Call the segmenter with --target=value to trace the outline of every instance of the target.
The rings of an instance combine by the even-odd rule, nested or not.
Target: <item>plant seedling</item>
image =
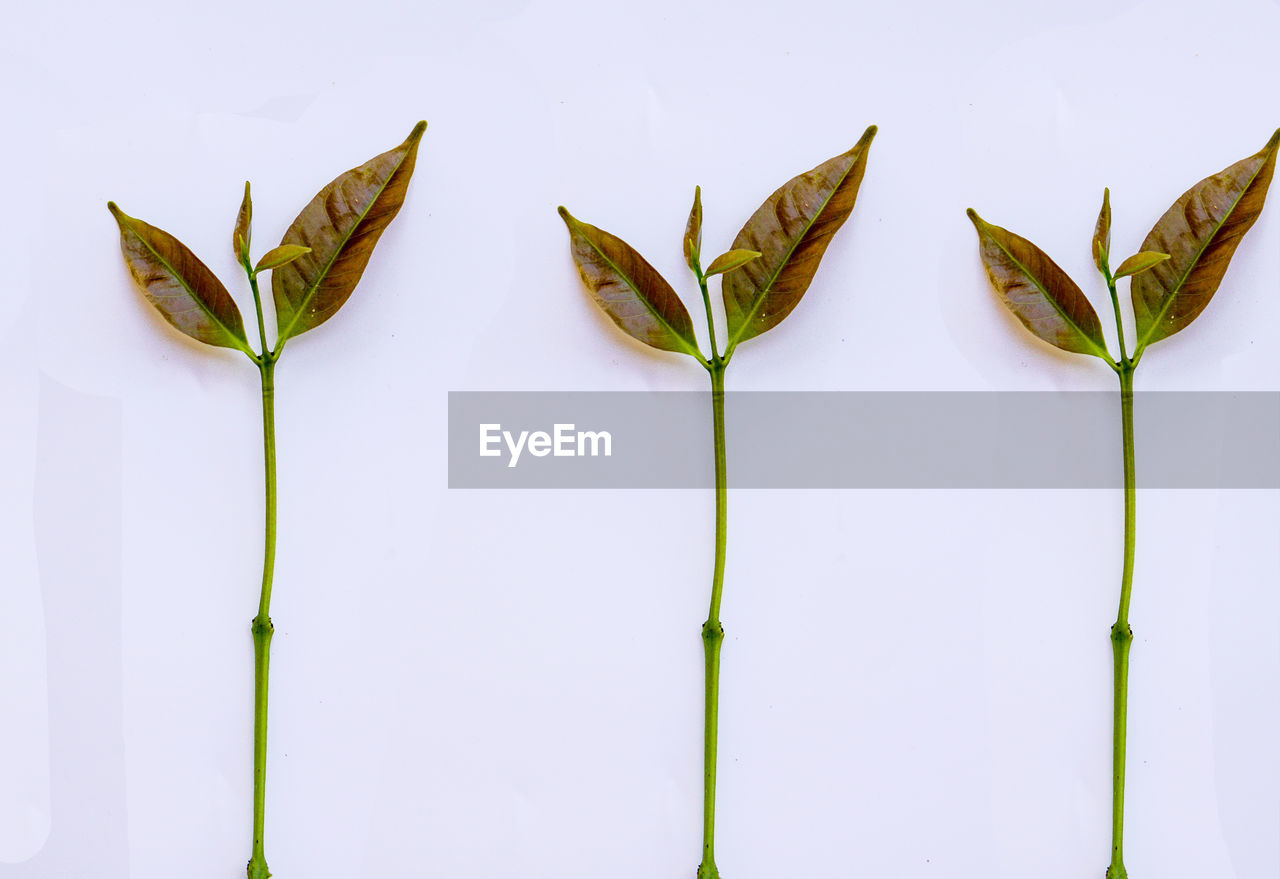
[[[852,212],[876,127],[871,125],[853,148],[788,181],[768,198],[741,229],[730,248],[702,268],[702,208],[698,187],[682,240],[685,259],[700,286],[712,356],[705,357],[696,338],[690,313],[672,287],[640,254],[618,237],[578,220],[563,207],[558,210],[569,230],[573,259],[594,300],[624,333],[655,348],[690,355],[708,372],[711,381],[716,497],[715,551],[709,614],[702,628],[705,662],[703,851],[697,879],[718,878],[714,852],[719,666],[724,632],[720,618],[727,531],[726,444],[724,414],[724,379],[726,368],[739,344],[772,329],[790,314],[805,293],[832,238]],[[727,338],[723,352],[719,350],[707,281],[721,274]]]
[[[1111,207],[1107,189],[1092,239],[1093,261],[1106,283],[1113,307],[1120,357],[1112,359],[1096,311],[1076,283],[1035,244],[968,211],[978,234],[982,261],[1001,300],[1035,336],[1063,350],[1100,357],[1114,370],[1120,382],[1125,506],[1124,554],[1118,614],[1111,631],[1114,671],[1112,846],[1107,879],[1127,879],[1123,855],[1124,804],[1129,656],[1133,638],[1129,615],[1135,547],[1135,473],[1133,411],[1133,374],[1147,347],[1184,329],[1202,312],[1219,286],[1239,242],[1260,215],[1274,171],[1280,136],[1279,130],[1261,151],[1195,184],[1176,201],[1155,224],[1137,252],[1112,269],[1110,255]],[[1136,328],[1134,354],[1128,355],[1116,283],[1129,276]]]
[[[288,340],[325,322],[344,304],[356,286],[381,235],[399,211],[405,197],[426,123],[418,122],[404,143],[335,178],[306,205],[285,233],[280,244],[254,263],[250,257],[252,208],[248,182],[232,236],[235,257],[245,271],[254,300],[261,351],[256,353],[248,342],[239,308],[226,288],[195,254],[171,234],[125,214],[113,201],[107,205],[119,225],[123,258],[143,294],[176,329],[199,342],[242,351],[257,367],[261,375],[265,460],[265,553],[258,613],[251,623],[255,660],[253,843],[247,870],[248,879],[265,879],[270,876],[264,852],[264,835],[269,649],[274,629],[269,613],[273,581],[276,535],[276,461],[274,415],[274,369]],[[272,272],[272,290],[277,319],[276,346],[268,346],[258,279],[266,271]]]

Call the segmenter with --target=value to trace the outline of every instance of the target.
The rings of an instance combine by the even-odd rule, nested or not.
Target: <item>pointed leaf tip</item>
[[[420,142],[427,128],[427,122],[421,119],[413,128],[405,140],[398,149],[404,152],[410,158],[410,162],[415,159]]]
[[[410,151],[416,153],[418,145],[427,128],[427,123],[424,119],[415,124],[413,128],[402,144],[401,149],[407,148]]]
[[[869,126],[860,137],[858,141],[846,153],[846,155],[863,151],[867,148],[874,139],[878,132],[878,126],[873,124]]]

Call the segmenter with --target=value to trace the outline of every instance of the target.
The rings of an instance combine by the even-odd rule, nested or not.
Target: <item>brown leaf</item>
[[[1260,215],[1274,170],[1280,138],[1279,130],[1261,151],[1199,182],[1180,197],[1159,220],[1144,241],[1141,250],[1168,253],[1171,258],[1136,276],[1130,284],[1137,329],[1137,353],[1148,345],[1184,329],[1203,311],[1219,286],[1239,242]]]
[[[192,338],[210,345],[238,349],[254,357],[247,342],[241,315],[232,297],[218,278],[180,241],[168,233],[126,214],[112,201],[107,205],[118,224],[121,235],[121,250],[130,272],[146,297],[175,328]]]
[[[1066,351],[1095,355],[1111,362],[1102,333],[1100,321],[1093,307],[1075,282],[1035,244],[1003,228],[987,223],[970,208],[967,213],[978,232],[982,260],[992,283],[1004,303],[1035,336]]]
[[[250,192],[250,183],[246,181],[242,202],[236,220],[233,236],[233,247],[237,261],[243,263],[249,263],[249,250],[251,241],[252,207]]]
[[[630,336],[655,348],[683,353],[702,360],[688,311],[668,282],[636,251],[620,238],[576,219],[561,205],[559,212],[569,230],[573,257],[583,281],[597,303],[620,328]]]
[[[695,197],[686,226],[683,247],[685,259],[691,270],[695,268],[695,260],[699,259],[702,240],[702,230],[703,210],[700,197],[700,185],[695,190]]]
[[[793,179],[774,192],[752,216],[733,241],[732,249],[760,252],[762,256],[725,277],[722,284],[729,338],[725,356],[729,356],[739,343],[763,333],[780,323],[795,307],[808,288],[830,240],[851,213],[864,174],[869,146],[877,130],[872,125],[852,149]]]
[[[326,322],[346,301],[358,282],[381,234],[395,217],[403,203],[415,165],[417,149],[427,123],[419,122],[402,144],[337,177],[314,197],[286,231],[281,244],[310,247],[311,252],[273,271],[272,282],[280,343]]]

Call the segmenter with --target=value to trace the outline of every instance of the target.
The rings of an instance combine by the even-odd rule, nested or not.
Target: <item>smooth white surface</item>
[[[260,567],[261,461],[257,374],[243,358],[185,343],[132,290],[105,201],[178,234],[252,311],[229,241],[244,179],[254,182],[256,253],[271,247],[300,207],[335,174],[399,142],[419,117],[430,120],[408,201],[338,318],[292,343],[277,372],[281,510],[272,671],[268,857],[277,877],[691,877],[699,858],[702,658],[699,640],[711,565],[713,498],[707,492],[450,492],[446,487],[446,391],[696,389],[707,380],[692,363],[624,342],[581,291],[556,205],[628,239],[697,304],[678,246],[694,184],[703,185],[706,248],[722,248],[773,188],[880,126],[857,207],[800,307],[782,327],[740,348],[728,381],[735,389],[1098,389],[1115,385],[1106,367],[1035,344],[989,293],[965,207],[1037,241],[1105,308],[1088,245],[1104,185],[1112,188],[1115,252],[1134,250],[1158,215],[1191,183],[1260,148],[1276,125],[1280,6],[1271,1],[1155,2],[845,4],[836,2],[505,3],[29,4],[11,11],[0,67],[6,102],[6,290],[0,298],[0,387],[5,400],[0,609],[0,875],[55,879],[67,852],[91,847],[97,879],[242,877],[250,830],[251,643]],[[1103,873],[1109,840],[1110,649],[1123,525],[1119,492],[738,492],[731,496],[721,720],[719,864],[727,879],[811,875],[1073,879]],[[1126,859],[1133,877],[1266,877],[1280,873],[1280,562],[1276,492],[1145,492],[1139,497]],[[1280,389],[1280,221],[1272,204],[1241,247],[1218,297],[1192,328],[1150,350],[1137,377],[1141,389]],[[74,495],[76,469],[38,471],[42,388],[60,388],[61,433],[119,453],[120,498],[97,515],[117,525],[119,579],[97,561],[102,535],[55,533],[87,596],[119,590],[68,651],[36,558],[33,514],[46,491]],[[69,691],[51,692],[52,668],[90,668]],[[63,803],[49,793],[59,774],[71,779]]]

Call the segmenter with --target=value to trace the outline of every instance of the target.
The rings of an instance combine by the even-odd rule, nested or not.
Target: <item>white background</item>
[[[124,270],[106,200],[181,237],[252,307],[229,244],[244,179],[255,184],[255,253],[266,252],[317,188],[430,120],[407,203],[339,317],[290,344],[277,372],[281,510],[272,667],[268,858],[277,877],[691,877],[700,856],[702,651],[714,518],[711,492],[451,492],[445,487],[447,391],[698,389],[707,379],[690,361],[627,342],[593,307],[574,273],[557,204],[630,240],[697,305],[678,245],[695,183],[704,187],[706,250],[718,252],[771,190],[879,127],[858,204],[801,305],[782,327],[740,348],[727,382],[739,390],[1101,389],[1115,385],[1105,366],[1039,345],[1002,311],[982,272],[966,206],[1039,242],[1104,306],[1088,245],[1104,185],[1113,188],[1114,252],[1123,257],[1188,185],[1259,149],[1279,123],[1280,5],[1262,0],[1195,2],[785,3],[327,3],[25,4],[10,11],[0,69],[5,95],[5,287],[0,299],[0,389],[6,404],[0,513],[0,876],[137,879],[242,877],[250,839],[251,642],[261,554],[261,460],[257,373],[240,355],[188,343],[149,311]],[[724,876],[1101,877],[1109,846],[1110,628],[1118,590],[1122,524],[1120,492],[735,492],[731,495],[721,722],[719,863]],[[1280,559],[1276,492],[1144,491],[1139,498],[1126,863],[1136,877],[1275,877],[1280,870]],[[1139,389],[1280,390],[1280,209],[1271,206],[1242,245],[1215,301],[1190,329],[1150,350],[1137,377]],[[709,424],[671,424],[710,452]]]

